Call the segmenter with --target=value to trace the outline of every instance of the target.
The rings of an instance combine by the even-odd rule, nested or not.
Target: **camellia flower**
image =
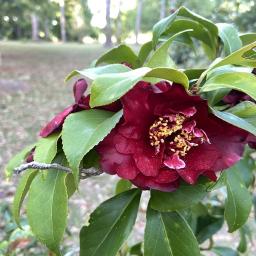
[[[248,132],[223,121],[209,112],[207,102],[198,96],[189,95],[181,85],[177,84],[170,85],[166,82],[161,82],[154,85],[144,82],[140,82],[121,99],[123,107],[124,116],[119,123],[103,141],[98,145],[97,149],[100,156],[100,164],[103,171],[111,174],[115,174],[130,181],[137,186],[143,189],[156,189],[164,191],[173,191],[178,187],[181,179],[190,184],[195,184],[199,176],[203,175],[214,181],[217,179],[215,172],[224,170],[239,161],[242,155]]]

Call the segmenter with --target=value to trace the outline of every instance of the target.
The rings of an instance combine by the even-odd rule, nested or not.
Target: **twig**
[[[68,173],[72,173],[72,170],[69,168],[61,165],[57,163],[45,164],[47,163],[41,163],[34,161],[29,163],[28,163],[20,165],[20,166],[15,168],[14,171],[17,174],[19,174],[27,170],[28,169],[47,170],[52,169],[59,170]],[[80,170],[80,179],[84,179],[88,178],[92,176],[97,176],[101,174],[103,172],[94,168],[90,168],[86,169],[82,168]]]

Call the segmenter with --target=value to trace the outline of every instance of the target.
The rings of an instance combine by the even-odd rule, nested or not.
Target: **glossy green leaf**
[[[237,252],[233,249],[228,247],[224,247],[218,246],[219,247],[214,247],[210,250],[215,253],[219,256],[239,256],[238,252]]]
[[[203,72],[206,70],[203,69],[188,69],[184,71],[184,72],[190,81],[191,80],[198,79]]]
[[[217,25],[219,33],[219,35],[224,45],[224,50],[226,55],[228,55],[241,48],[242,46],[242,42],[240,38],[237,30],[232,24],[222,23],[218,23],[215,25]]]
[[[256,137],[256,126],[247,121],[245,118],[240,118],[240,117],[228,112],[223,111],[219,111],[213,108],[211,108],[212,113],[219,118],[231,124],[249,132],[255,135]]]
[[[147,220],[145,232],[144,245],[144,256],[183,256],[188,255],[199,256],[200,252],[198,244],[196,239],[191,229],[186,221],[180,213],[176,212],[164,213],[156,211],[148,207],[147,216]]]
[[[101,110],[96,110],[92,109],[90,110],[82,111],[69,115],[66,119],[63,126],[62,134],[63,150],[72,169],[77,183],[79,178],[79,165],[84,156],[95,146],[102,140],[106,137],[109,132],[113,129],[121,117],[122,115],[122,111],[115,113],[107,111]]]
[[[243,57],[250,60],[256,60],[256,47],[253,48],[243,54]]]
[[[199,184],[191,186],[192,185],[181,185],[176,191],[172,192],[163,192],[155,190],[151,190],[151,207],[156,210],[161,211],[174,211],[183,209],[188,208],[201,201],[205,196],[207,194],[205,185],[200,184]]]
[[[60,133],[55,133],[45,138],[42,138],[37,142],[34,155],[34,160],[38,162],[47,163],[51,163],[55,156],[57,152],[57,143],[60,136]]]
[[[91,215],[89,223],[89,226],[85,226],[81,229],[80,236],[80,255],[93,256],[100,256],[104,255],[111,256],[115,256],[122,245],[128,237],[132,229],[136,219],[138,210],[141,192],[137,189],[132,189],[116,196],[102,203]]]
[[[95,64],[97,66],[100,64],[105,63],[112,64],[117,63],[121,63],[125,62],[133,66],[131,67],[133,68],[137,68],[139,63],[138,62],[138,57],[130,47],[124,44],[122,44],[113,48],[99,58],[97,60]]]
[[[239,175],[238,170],[230,168],[232,169],[225,171],[226,178],[227,194],[227,198],[225,204],[225,211],[224,215],[228,225],[229,232],[233,232],[243,226],[247,220],[249,216],[251,210],[252,204],[252,198],[244,183]]]
[[[128,180],[120,179],[117,183],[116,185],[115,192],[116,195],[126,191],[130,189],[131,189],[132,185],[132,183]]]
[[[33,144],[26,147],[21,151],[17,154],[10,160],[5,168],[5,174],[9,179],[12,176],[14,169],[15,168],[19,166],[24,163],[24,161],[32,149],[34,148],[35,144]]]
[[[69,198],[75,193],[77,189],[74,177],[70,172],[69,174],[67,174],[65,181],[65,183],[67,191],[68,198]]]
[[[79,75],[83,76],[92,80],[96,79],[99,76],[103,74],[116,73],[125,72],[130,70],[130,68],[122,64],[113,64],[109,65],[90,68],[82,70],[73,70],[65,79],[65,81],[67,81],[74,77],[74,76]]]
[[[159,67],[168,67],[175,68],[176,66],[172,59],[171,58],[168,51],[171,44],[174,40],[178,36],[188,32],[192,30],[184,30],[182,31],[177,33],[172,36],[157,49],[153,54],[148,61],[145,66],[152,67],[150,68]]]
[[[29,223],[33,232],[38,239],[43,243],[52,251],[57,255],[61,255],[59,247],[66,227],[68,210],[67,205],[68,198],[67,191],[65,184],[66,173],[53,169],[49,169],[47,173],[46,177],[41,173],[36,176],[31,185],[29,192],[28,203],[27,208],[27,212]],[[58,156],[55,161],[61,163],[62,158],[63,157]]]
[[[152,41],[150,41],[142,45],[140,49],[138,54],[138,58],[140,62],[141,65],[143,65],[147,59],[150,54],[150,53],[152,50]]]
[[[256,60],[252,60],[244,58],[243,55],[250,50],[256,47],[256,42],[254,42],[250,44],[243,47],[229,55],[223,59],[221,59],[212,66],[211,67],[210,69],[214,69],[214,68],[226,65],[230,65],[231,64],[235,65],[248,66],[255,67],[256,65]]]
[[[27,170],[22,176],[16,189],[15,195],[14,197],[12,211],[14,219],[17,225],[21,228],[20,221],[20,210],[23,202],[29,190],[31,184],[33,180],[38,173],[38,171],[36,170]]]
[[[240,38],[242,42],[243,46],[250,44],[256,41],[256,33],[245,33],[247,34],[240,35]]]
[[[208,239],[209,239],[221,229],[224,222],[224,218],[222,217],[215,217],[208,214],[208,215],[203,216],[199,216],[197,219],[196,237],[198,241],[200,244],[204,242]]]
[[[113,102],[120,98],[131,89],[138,82],[144,78],[150,77],[154,78],[158,78],[175,82],[181,84],[186,88],[188,88],[189,84],[188,78],[186,76],[183,72],[174,69],[166,68],[156,68],[152,69],[148,67],[143,67],[138,69],[129,71],[130,72],[125,72],[117,74],[111,74],[103,75],[99,77],[93,82],[91,92],[90,106],[93,107],[105,105]]]
[[[252,74],[244,72],[237,72],[233,73],[226,73],[211,77],[211,78],[206,81],[204,85],[201,89],[201,92],[207,92],[222,89],[233,89],[244,92],[256,100],[256,76]]]

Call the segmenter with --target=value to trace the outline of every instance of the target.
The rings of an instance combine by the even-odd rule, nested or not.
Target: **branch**
[[[53,163],[49,164],[32,161],[32,162],[20,165],[20,166],[15,168],[14,171],[17,174],[19,174],[27,170],[28,169],[47,170],[51,169],[58,170],[68,173],[72,173],[72,170],[69,168],[61,165],[57,163]],[[81,168],[80,171],[80,179],[86,179],[92,176],[97,176],[101,174],[103,172],[94,168],[85,169]]]

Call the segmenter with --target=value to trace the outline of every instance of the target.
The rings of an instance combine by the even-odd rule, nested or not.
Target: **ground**
[[[7,240],[17,242],[12,243],[13,255],[47,255],[45,248],[35,242],[32,238],[29,230],[22,231],[14,230],[10,215],[10,207],[17,180],[17,176],[10,181],[5,181],[3,173],[4,167],[8,160],[13,155],[25,146],[35,142],[38,136],[38,132],[42,126],[56,114],[69,104],[73,103],[72,88],[73,80],[64,84],[64,79],[67,74],[74,69],[82,69],[89,66],[92,60],[105,50],[100,45],[56,44],[39,43],[35,44],[29,43],[10,43],[0,42],[0,144],[0,175],[1,179],[0,188],[0,255],[7,243]],[[88,219],[89,213],[102,201],[112,195],[114,189],[112,184],[117,180],[114,176],[103,176],[84,181],[80,184],[80,193],[73,198],[70,203],[69,228],[65,234],[64,248],[67,253],[66,256],[71,256],[78,255],[78,235],[79,229]],[[220,243],[228,244],[235,247],[237,242],[223,230],[216,238]],[[138,221],[135,232],[132,238],[132,242],[136,242],[142,236],[144,225],[144,221]],[[140,212],[141,216],[140,220],[143,220],[145,213],[147,193],[145,193]],[[23,221],[26,227],[26,220],[24,217]],[[22,216],[25,216],[24,209]]]

